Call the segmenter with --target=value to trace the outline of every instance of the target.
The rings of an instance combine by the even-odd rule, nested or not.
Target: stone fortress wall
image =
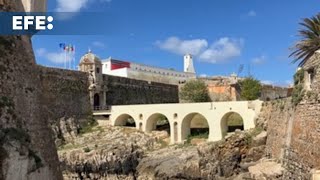
[[[54,132],[55,139],[57,145],[61,144],[64,140],[68,141],[75,137],[80,127],[87,122],[92,114],[92,107],[90,103],[88,73],[79,71],[75,71],[60,69],[50,68],[39,66],[40,81],[42,86],[41,103],[45,110],[42,116],[47,120]],[[162,103],[178,103],[178,91],[177,86],[132,79],[106,75],[101,76],[103,80],[102,87],[107,90],[99,93],[101,105],[104,103],[108,105],[147,104]]]
[[[74,71],[59,69],[43,67],[44,66],[38,66],[38,69],[40,77],[40,82],[42,87],[41,102],[44,111],[42,111],[42,117],[48,120],[48,122],[54,133],[55,141],[56,145],[60,145],[64,141],[68,141],[73,139],[77,134],[81,126],[84,126],[90,118],[92,114],[92,107],[90,104],[90,100],[88,88],[89,84],[88,75],[85,73]]]
[[[320,62],[320,55],[317,53],[307,61],[308,62],[301,67],[305,70],[304,85],[305,94],[302,100],[298,105],[294,106],[291,101],[291,98],[288,99],[276,100],[264,103],[263,109],[259,118],[263,118],[267,120],[268,137],[267,142],[267,154],[272,158],[278,159],[286,170],[284,175],[285,179],[310,179],[315,170],[320,170],[320,153],[319,149],[320,139],[320,98],[318,94],[320,93],[320,86],[319,82],[320,78],[320,70],[319,66]]]
[[[176,85],[172,85],[154,82],[150,82],[146,81],[127,78],[119,77],[115,76],[103,75],[103,83],[105,90],[99,93],[103,98],[105,95],[105,101],[106,105],[117,105],[140,104],[175,103],[179,102],[178,88]]]
[[[263,84],[262,87],[261,91],[260,100],[267,101],[276,99],[280,99],[285,98],[291,96],[291,88],[286,87],[282,87],[271,85]]]
[[[291,102],[291,98],[287,99],[277,100],[266,102],[264,104],[259,119],[265,119],[268,133],[266,148],[266,155],[271,158],[279,161],[285,169],[284,178],[287,179],[310,179],[314,169],[320,169],[320,156],[319,147],[320,139],[319,134],[320,128],[320,119],[319,121],[320,113],[320,104],[300,104],[294,108]]]

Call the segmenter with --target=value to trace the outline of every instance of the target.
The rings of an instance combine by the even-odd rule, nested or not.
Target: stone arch
[[[196,130],[198,129],[200,133],[204,133],[203,132],[208,134],[208,137],[210,137],[209,124],[207,118],[203,115],[200,113],[194,112],[188,114],[183,118],[181,126],[181,140],[183,140],[187,139],[188,136],[191,135],[193,129]],[[200,121],[194,122],[198,116],[202,120]],[[205,132],[203,131],[201,130],[205,130]],[[199,125],[196,125],[197,124]]]
[[[157,123],[158,123],[160,119],[161,121],[163,117],[164,118],[169,122],[167,122],[169,127],[167,127],[169,131],[168,134],[170,134],[170,125],[169,120],[166,115],[159,113],[155,113],[151,115],[150,115],[146,121],[146,132],[148,132],[148,133],[152,131],[157,129],[158,127],[157,128]]]
[[[94,96],[94,109],[101,107],[100,106],[100,97],[98,93],[95,93]]]
[[[116,118],[114,122],[114,126],[125,126],[136,127],[136,122],[135,120],[131,115],[127,114],[122,114],[120,115]],[[129,122],[129,121],[133,121],[134,122]]]
[[[221,120],[221,129],[222,137],[225,137],[229,132],[233,132],[237,129],[244,130],[244,123],[243,118],[239,113],[232,111],[223,115],[223,116]]]

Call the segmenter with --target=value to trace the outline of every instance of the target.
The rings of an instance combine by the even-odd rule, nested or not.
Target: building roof
[[[87,63],[100,63],[101,65],[101,61],[99,57],[91,52],[90,50],[88,53],[81,57],[80,62],[80,64]]]

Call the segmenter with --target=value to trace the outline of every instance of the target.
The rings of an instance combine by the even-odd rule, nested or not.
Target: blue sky
[[[62,42],[74,44],[76,48],[76,58],[77,63],[82,55],[86,53],[89,48],[102,59],[110,57],[167,68],[173,68],[182,72],[183,66],[183,53],[193,53],[195,67],[198,75],[228,75],[233,72],[237,72],[240,65],[244,63],[244,69],[240,76],[248,75],[250,68],[250,73],[263,82],[284,85],[289,84],[297,64],[293,65],[288,57],[289,49],[298,38],[296,35],[302,18],[309,17],[319,13],[318,0],[301,1],[295,0],[271,0],[267,1],[259,0],[244,0],[240,1],[230,0],[219,1],[215,0],[49,0],[48,11],[75,12],[91,12],[95,11],[106,12],[113,18],[106,18],[106,22],[101,22],[101,27],[91,27],[95,28],[107,28],[108,32],[104,35],[94,36],[34,36],[32,40],[37,62],[42,65],[63,67],[62,56],[58,44]],[[82,26],[87,26],[85,21]]]

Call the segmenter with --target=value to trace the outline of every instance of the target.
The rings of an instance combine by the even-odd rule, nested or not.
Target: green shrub
[[[304,70],[302,69],[300,69],[295,73],[294,78],[294,85],[296,85],[300,84],[304,82]]]
[[[198,80],[190,80],[192,81],[188,81],[181,89],[179,93],[181,99],[184,100],[188,102],[207,102],[211,101],[208,93],[207,86],[204,81]]]
[[[260,81],[257,80],[252,77],[248,77],[241,81],[239,83],[241,91],[240,95],[242,100],[255,100],[259,98],[261,93],[262,85],[261,87]]]
[[[303,91],[303,86],[302,84],[298,84],[294,86],[292,93],[292,102],[295,106],[299,104],[303,98],[303,97],[305,93],[304,89]]]

